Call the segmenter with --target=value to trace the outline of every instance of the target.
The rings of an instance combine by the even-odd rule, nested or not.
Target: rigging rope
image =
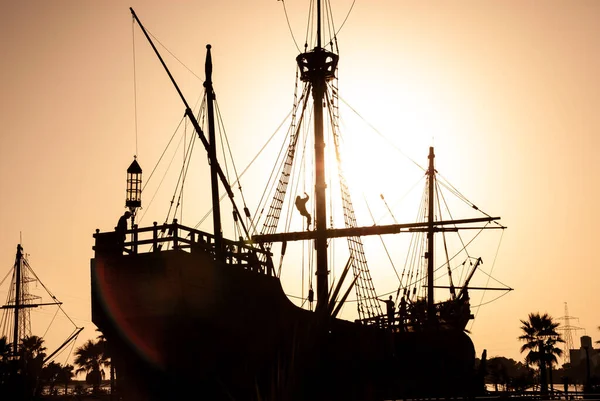
[[[333,40],[335,36],[335,31],[332,12],[331,5],[329,1],[324,1],[323,4],[325,10],[324,11],[325,16],[324,19],[326,20],[327,24],[325,24],[329,34],[329,39],[326,43],[331,46],[331,50],[333,51]]]
[[[489,279],[491,278],[491,273],[493,272],[499,251],[502,241],[504,234],[504,230],[502,230],[501,238],[500,238],[494,259],[492,263],[492,267],[488,276],[488,280],[486,282],[486,287],[487,287],[489,283]],[[484,296],[485,298],[486,291],[484,291],[481,298],[480,305],[485,305],[483,302]],[[477,310],[475,314],[475,318],[478,314],[480,309],[478,307]],[[475,320],[473,320],[470,329],[471,331]]]
[[[352,4],[349,9],[347,14],[339,28],[336,32],[334,36],[336,39],[339,34],[341,30],[347,21],[351,13],[356,2],[356,0],[354,0]]]
[[[266,217],[263,223],[263,227],[261,233],[271,234],[275,232],[280,216],[284,200],[291,175],[291,172],[296,151],[297,142],[299,137],[299,131],[302,126],[302,122],[308,102],[308,96],[304,95],[310,92],[310,85],[307,84],[304,89],[302,99],[304,99],[303,106],[299,121],[296,127],[296,112],[292,112],[292,125],[289,132],[291,136],[285,160],[282,156],[282,164],[283,168],[280,171],[280,176],[276,191],[273,198]],[[266,243],[265,246],[267,249],[271,249],[272,243]],[[298,108],[294,106],[294,111]]]
[[[383,194],[380,194],[380,198],[383,202],[386,208],[388,214],[392,217],[392,221],[396,224],[398,223],[392,211],[386,201]],[[376,226],[377,222],[372,214],[370,210],[369,211],[370,213],[374,224],[375,224]]]
[[[2,280],[1,282],[0,280],[0,286],[2,285],[7,278],[11,275],[12,271],[10,270],[9,270],[6,275]]]
[[[424,179],[425,175],[423,175],[397,200],[393,204],[392,208],[396,208],[418,185],[420,185],[422,180]],[[376,220],[375,224],[378,224],[385,218],[388,213],[393,216],[392,217],[394,221],[396,221],[394,217],[391,213],[389,206],[388,208],[388,212],[384,213],[380,218]],[[384,195],[380,195],[381,197]],[[386,205],[387,207],[387,202]]]
[[[150,175],[146,181],[142,188],[143,193],[146,187],[149,183],[150,182],[153,175],[161,161],[176,134],[185,118],[185,115],[180,121],[168,142],[166,146],[154,167]]]
[[[37,275],[30,266],[27,260],[24,260],[24,264],[39,283],[43,288],[50,296],[51,298],[57,302],[59,302],[52,292],[44,285]],[[58,308],[62,311],[65,316],[73,325],[74,327],[78,327],[73,321],[66,313],[60,304],[57,304]]]
[[[226,148],[228,151],[230,161],[231,160],[234,176],[235,174],[235,179],[230,186],[233,187],[233,185],[237,184],[239,193],[244,207],[245,215],[244,217],[247,221],[250,220],[250,215],[249,211],[244,194],[241,183],[241,176],[238,172],[233,155],[231,150],[231,146],[228,140],[228,137],[225,130],[223,120],[218,103],[215,98],[214,102],[217,115],[217,120],[220,128],[219,131],[220,133],[222,146],[226,144]],[[225,149],[222,149],[223,154],[223,158],[226,164],[226,170],[227,168],[227,160]],[[227,177],[229,182],[229,174],[227,170]],[[251,228],[255,228],[252,225],[250,221]],[[235,215],[234,218],[235,221]]]
[[[50,327],[54,321],[59,311],[59,309],[57,308],[54,314],[54,315],[51,320],[45,331],[41,337],[41,338],[45,338],[50,328]]]
[[[404,290],[409,300],[414,300],[416,295],[417,289],[416,285],[423,280],[419,278],[422,267],[420,258],[424,253],[425,243],[425,237],[422,233],[411,236],[409,247],[402,274],[403,279],[405,275],[405,271],[409,270],[406,276],[406,281],[404,285]],[[418,209],[417,216],[415,221],[424,221],[425,214],[426,196],[427,191],[424,191],[422,196],[420,205]],[[414,270],[412,266],[417,266]],[[412,295],[410,292],[412,286]]]
[[[454,187],[450,184],[448,180],[443,177],[442,175],[438,173],[438,175],[445,179],[444,180],[444,182],[439,183],[448,189],[451,192],[458,198],[462,200],[474,209],[480,212],[487,217],[493,217],[488,214],[480,209],[474,204],[471,202]],[[506,228],[498,222],[496,221],[491,222],[497,225],[502,228]]]
[[[181,185],[174,212],[173,211],[173,216],[176,216],[178,210],[181,204],[181,199],[183,198],[183,194],[185,181],[190,164],[192,151],[195,141],[197,136],[193,135],[191,139],[189,145],[189,149],[186,151],[184,142],[184,157],[188,160],[185,160],[181,170],[176,186],[175,191],[176,192],[181,182]],[[169,218],[169,214],[167,214],[167,218],[165,220],[165,224]],[[173,198],[174,200],[175,194],[174,192]],[[173,203],[172,199],[171,206]]]
[[[387,257],[391,264],[394,272],[399,281],[400,281],[400,276],[399,276],[397,271],[390,254],[384,241],[382,235],[378,235],[379,238],[381,242]],[[374,225],[376,225],[374,217],[370,207],[365,197],[365,203],[366,203],[369,214],[370,215]],[[383,294],[386,295],[388,294]]]
[[[446,258],[447,272],[449,279],[449,283],[451,294],[454,299],[455,293],[454,284],[452,278],[452,270],[450,266],[448,251],[448,247],[446,235],[446,231],[442,231],[442,239]],[[446,205],[444,197],[439,188],[439,184],[435,178],[435,172],[433,177],[434,181],[434,185],[435,191],[434,197],[437,197],[437,202],[434,203],[434,209],[437,205],[438,220],[443,220],[442,206],[440,201],[440,197]],[[450,219],[452,220],[452,215],[447,207],[448,214],[450,215]],[[462,238],[458,232],[457,233],[459,238],[462,244]],[[465,252],[467,252],[467,256],[469,255],[465,248]]]
[[[354,236],[352,237],[347,237],[348,249],[350,253],[350,263],[353,271],[353,275],[356,279],[354,286],[356,294],[358,299],[357,308],[359,319],[370,318],[382,315],[381,305],[375,290],[368,266],[361,236]],[[338,176],[341,194],[345,228],[357,227],[357,223],[350,192],[342,168],[342,160],[340,151],[339,120],[337,104],[337,89],[334,84],[335,80],[328,86],[329,91],[325,91],[326,103],[329,110],[330,121],[338,170]]]
[[[309,4],[309,18],[307,22],[305,37],[305,46],[304,44],[305,49],[304,51],[306,52],[308,48],[309,39],[309,35],[310,35],[317,30],[313,29],[314,19],[313,15],[314,11],[313,12],[314,3],[312,0]]]
[[[473,308],[477,308],[477,311],[474,318],[473,318],[471,326],[468,331],[472,331],[472,326],[473,328],[474,323],[480,307],[483,306],[487,305],[491,303],[508,294],[509,293],[508,289],[506,292],[484,303],[481,303],[477,305],[472,306]]]
[[[268,139],[258,152],[248,164],[239,176],[239,179],[241,179],[258,158],[274,138],[287,119],[289,118],[292,111],[290,111],[282,121],[273,133]],[[212,212],[211,208],[199,221],[194,228],[198,228],[206,219]],[[228,194],[222,194],[219,200],[223,200]],[[253,221],[251,221],[251,225],[256,233],[256,228]],[[237,184],[238,180],[231,183],[231,186]],[[270,174],[274,174],[274,170],[273,172]]]
[[[132,42],[133,74],[133,79],[134,101],[134,115],[135,137],[135,155],[138,156],[138,121],[137,98],[137,89],[136,66],[136,60],[135,37],[135,19],[132,15]]]
[[[301,53],[301,51],[294,36],[290,23],[289,18],[284,0],[281,0],[285,16],[289,31],[292,38],[292,40],[298,52]]]
[[[135,134],[135,143],[136,155],[138,155],[138,120],[137,97],[137,77],[136,58],[135,35],[135,19],[132,15],[132,36],[133,70],[134,101],[134,112]],[[150,31],[147,28],[146,31],[154,40],[157,43],[165,50],[181,65],[195,77],[202,82],[202,79],[191,69],[184,63]],[[145,183],[147,184],[149,180]]]
[[[64,361],[63,366],[66,366],[75,346],[76,341],[74,341],[78,338],[79,334],[76,334],[78,335],[74,337],[72,341],[71,347],[69,351],[66,355]],[[63,351],[62,349],[56,356],[56,357],[62,353]],[[76,333],[74,331],[72,335]]]
[[[156,190],[151,199],[151,200],[146,208],[144,208],[144,212],[140,218],[138,223],[141,223],[144,217],[148,211],[154,200],[158,192],[158,190],[162,185],[169,169],[181,144],[182,139],[180,139],[174,153]],[[142,194],[150,181],[163,157],[171,143],[181,124],[185,116],[180,122],[175,131],[171,137],[168,143],[151,173],[149,178],[142,188]]]
[[[428,170],[422,166],[413,159],[411,158],[397,146],[388,138],[385,136],[353,108],[349,103],[345,101],[343,97],[339,96],[339,99],[364,122],[378,135],[383,139],[393,148],[399,152],[404,157],[415,165],[424,172]]]
[[[356,2],[356,0],[354,0],[344,18],[342,23],[337,31],[335,27],[332,9],[330,1],[325,1],[322,3],[323,7],[323,17],[325,28],[328,32],[327,44],[331,45],[332,49],[335,48],[337,53],[337,38],[352,12]],[[309,3],[309,9],[308,13],[309,17],[306,26],[304,51],[306,52],[309,46],[309,44],[317,38],[312,36],[316,30],[314,27],[318,22],[316,19],[315,2],[313,1]],[[298,52],[302,52],[299,47],[290,24],[289,18],[284,0],[281,0],[286,20],[291,37]]]
[[[178,62],[194,76],[198,79],[198,80],[203,81],[198,75],[185,64],[172,52],[166,46],[161,43],[159,39],[155,36],[147,29],[146,30],[151,37],[164,49]]]
[[[186,120],[183,133],[183,141],[184,145],[183,149],[184,149],[182,157],[182,169],[185,168],[186,157],[187,157],[185,144],[187,143],[187,136],[188,120]],[[182,184],[181,200],[180,217],[179,221],[183,222],[183,192],[184,184]],[[196,137],[193,134],[192,137]]]

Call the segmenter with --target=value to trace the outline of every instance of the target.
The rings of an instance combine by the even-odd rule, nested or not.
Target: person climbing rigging
[[[311,216],[308,212],[306,208],[306,204],[309,199],[308,193],[304,192],[305,196],[306,197],[297,196],[295,202],[296,207],[302,216],[306,217],[307,221],[307,230],[310,230],[311,220]]]

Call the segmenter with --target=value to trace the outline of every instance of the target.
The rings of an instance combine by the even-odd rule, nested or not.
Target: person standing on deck
[[[405,298],[404,295],[401,299],[399,307],[399,322],[401,331],[404,331],[404,326],[405,328],[404,321],[405,320],[407,313],[407,303]]]
[[[130,211],[125,211],[125,213],[119,218],[117,226],[116,225],[115,230],[119,244],[122,247],[125,241],[128,221],[132,214]]]
[[[297,196],[295,202],[296,207],[302,216],[306,217],[307,221],[307,230],[310,230],[311,220],[311,216],[308,212],[306,208],[306,204],[309,199],[308,193],[304,192],[305,196],[304,198],[300,196]]]
[[[395,304],[393,300],[392,301],[392,296],[390,295],[388,300],[379,299],[381,300],[381,301],[386,303],[386,308],[388,323],[389,326],[392,326],[394,324]]]

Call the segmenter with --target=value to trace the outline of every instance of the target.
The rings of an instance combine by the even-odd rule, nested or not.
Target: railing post
[[[132,249],[134,254],[137,254],[138,252],[138,225],[136,224],[134,224],[133,229],[133,240]]]
[[[178,226],[177,219],[173,219],[173,226],[172,224],[173,230],[173,249],[178,249]]]
[[[93,250],[96,251],[98,246],[98,235],[100,232],[101,231],[97,228],[95,231],[95,234],[93,234],[94,239],[95,239],[94,243]]]
[[[158,252],[158,244],[157,237],[158,239],[157,223],[155,220],[153,223],[153,252]]]
[[[270,255],[267,255],[266,259],[267,275],[270,276],[275,276],[275,272],[274,274],[275,269],[271,258]]]

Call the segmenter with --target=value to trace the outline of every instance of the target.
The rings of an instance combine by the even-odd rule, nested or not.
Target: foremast
[[[335,78],[335,73],[338,59],[338,55],[323,48],[321,42],[321,2],[317,0],[317,46],[312,50],[298,55],[296,59],[301,73],[301,80],[310,83],[314,106],[314,141],[315,163],[316,168],[314,193],[315,205],[315,230],[316,234],[315,241],[317,288],[317,298],[316,313],[324,316],[329,314],[328,306],[329,300],[328,289],[327,230],[325,158],[324,126],[323,122],[324,96],[328,82]]]
[[[207,99],[207,103],[209,134],[209,147],[208,151],[210,164],[211,186],[213,214],[213,220],[215,248],[219,258],[222,247],[222,243],[223,235],[221,226],[220,211],[218,165],[216,151],[216,141],[214,115],[214,103],[215,97],[212,82],[212,66],[211,45],[206,45],[207,51],[205,63],[205,73],[206,79],[204,83]]]
[[[188,103],[164,61],[143,25],[132,8],[130,8],[131,14],[141,29],[162,65],[179,95],[185,107],[185,114],[191,122],[208,154],[210,165],[212,196],[212,206],[215,246],[217,259],[223,260],[222,250],[223,238],[221,219],[218,183],[220,181],[231,201],[233,209],[234,216],[241,227],[246,237],[250,237],[249,232],[243,221],[240,217],[242,216],[233,198],[234,194],[222,169],[216,157],[216,142],[214,112],[214,106],[215,96],[212,81],[212,68],[211,45],[206,45],[207,51],[205,66],[206,79],[203,86],[206,88],[209,130],[207,139],[199,123],[193,113]]]

